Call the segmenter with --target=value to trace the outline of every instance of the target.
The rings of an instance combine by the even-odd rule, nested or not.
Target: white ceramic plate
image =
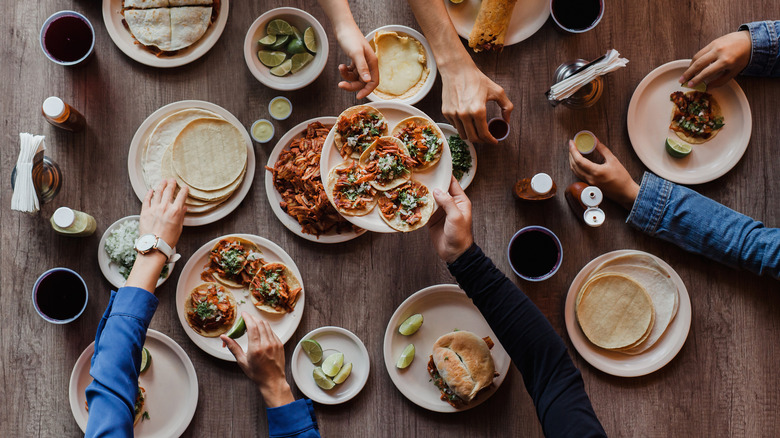
[[[550,0],[526,0],[517,2],[512,12],[512,16],[506,33],[504,46],[509,46],[520,42],[528,38],[535,33],[543,26],[550,14]],[[465,0],[459,4],[453,4],[448,0],[443,0],[452,22],[458,34],[463,38],[467,40],[476,20],[482,2],[478,0]]]
[[[229,0],[221,0],[220,8],[217,19],[207,30],[205,34],[193,45],[179,51],[173,56],[158,56],[138,44],[130,32],[123,23],[122,6],[124,0],[103,0],[102,10],[103,20],[109,35],[117,47],[128,56],[138,62],[153,67],[168,68],[181,66],[200,58],[212,48],[220,37],[226,25],[229,9]]]
[[[247,194],[252,185],[255,171],[255,155],[251,137],[239,120],[227,110],[213,103],[195,100],[184,100],[165,105],[147,117],[137,130],[131,142],[128,154],[128,170],[131,184],[139,200],[143,200],[148,189],[143,177],[142,160],[146,142],[159,121],[170,114],[186,108],[197,108],[209,110],[221,116],[237,128],[242,135],[247,145],[247,166],[243,181],[233,194],[225,201],[213,210],[200,214],[186,214],[184,221],[184,226],[195,226],[209,224],[225,217],[239,206]]]
[[[185,316],[185,303],[192,289],[205,282],[199,277],[207,264],[209,253],[220,240],[226,237],[234,236],[243,238],[257,244],[263,254],[262,258],[268,262],[280,262],[286,265],[298,278],[303,289],[292,313],[286,314],[272,314],[260,311],[254,307],[247,289],[229,288],[238,303],[238,313],[247,312],[267,321],[282,343],[286,343],[298,327],[301,319],[305,304],[305,290],[304,283],[299,270],[294,262],[284,250],[274,243],[262,237],[249,234],[230,234],[213,239],[198,249],[190,258],[182,270],[177,284],[176,295],[176,303],[178,318],[185,332],[196,345],[207,353],[217,358],[235,362],[235,358],[227,348],[222,347],[222,342],[218,336],[212,338],[201,336],[190,327]],[[246,352],[248,338],[245,334],[236,340]]]
[[[301,339],[315,339],[323,349],[323,360],[333,353],[340,352],[344,354],[344,364],[352,363],[353,367],[350,375],[344,382],[327,391],[320,388],[315,382],[313,376],[314,368],[322,364],[313,364],[301,347],[300,341],[296,346],[291,359],[291,367],[294,380],[299,389],[309,398],[319,403],[331,405],[343,403],[355,397],[363,388],[366,384],[370,369],[369,355],[362,341],[354,333],[339,327],[328,326],[315,329]]]
[[[417,292],[405,300],[396,310],[388,323],[384,338],[383,351],[385,366],[394,384],[403,395],[419,406],[435,412],[451,413],[470,409],[482,403],[494,394],[502,383],[507,374],[511,360],[487,322],[465,293],[457,285],[443,284],[428,287]],[[495,379],[492,386],[482,392],[468,405],[460,409],[455,408],[440,399],[441,393],[431,381],[427,368],[434,343],[441,336],[456,329],[470,331],[481,337],[490,336],[495,344],[491,351],[496,371],[500,374]],[[398,328],[410,315],[422,313],[424,321],[420,329],[412,335],[404,336],[398,333]],[[404,348],[411,343],[415,345],[415,357],[410,366],[405,369],[397,369],[396,362]]]
[[[295,234],[307,240],[320,243],[338,243],[351,240],[365,233],[365,230],[358,232],[351,230],[340,233],[333,231],[317,236],[303,232],[302,227],[298,221],[283,210],[280,205],[282,199],[281,195],[274,186],[272,172],[266,170],[265,177],[266,192],[271,208],[283,225]],[[315,122],[319,122],[326,126],[330,126],[335,125],[337,118],[325,116],[323,117],[317,117],[303,122],[290,129],[279,141],[274,148],[269,156],[267,165],[273,168],[281,153],[294,139],[299,138],[304,134],[308,125]]]
[[[365,37],[370,43],[373,39],[375,34],[380,31],[395,32],[403,33],[416,39],[422,44],[425,51],[426,59],[426,63],[429,73],[422,87],[413,95],[405,99],[394,99],[391,101],[414,105],[425,97],[431,90],[436,79],[437,73],[437,67],[432,50],[427,40],[422,34],[415,30],[406,26],[398,25],[386,25],[369,32]],[[373,102],[385,102],[386,100],[381,98],[372,92],[366,97]]]
[[[442,155],[438,164],[421,172],[414,171],[411,177],[427,187],[431,193],[436,187],[447,193],[452,175],[452,157],[448,146],[443,149]],[[424,112],[412,106],[392,101],[372,102],[370,105],[383,113],[388,127],[388,133],[391,133],[396,124],[407,117],[414,116],[424,117],[434,123]],[[385,233],[394,233],[398,231],[388,226],[380,216],[379,208],[374,208],[369,214],[362,216],[345,216],[346,219],[361,228],[371,231]],[[338,152],[334,143],[335,129],[331,129],[323,147],[322,155],[320,163],[321,167],[321,175],[328,175],[331,169],[345,161]],[[329,200],[333,203],[332,195],[328,193]],[[434,212],[438,209],[438,205],[434,205]]]
[[[111,261],[105,249],[106,240],[121,224],[127,221],[134,220],[139,221],[140,215],[132,215],[119,219],[106,229],[98,245],[98,260],[99,266],[104,276],[114,287],[119,288],[123,287],[127,280],[119,273],[119,265]],[[168,276],[158,279],[156,287],[161,286],[170,276],[175,266],[175,262],[167,262],[168,270]]]
[[[461,179],[458,181],[461,187],[465,190],[472,182],[475,176],[477,168],[477,153],[473,143],[466,139],[461,139],[467,144],[469,153],[470,153],[472,160],[472,166],[470,170],[462,175]],[[437,123],[447,139],[451,136],[455,135],[459,135],[456,128],[450,124],[442,123]]]
[[[580,355],[594,367],[608,374],[624,377],[635,377],[649,374],[661,368],[672,360],[681,349],[689,333],[692,317],[690,299],[686,288],[680,276],[663,260],[651,254],[635,250],[619,250],[604,254],[594,259],[582,268],[573,281],[569,289],[565,304],[565,321],[568,334],[574,346]],[[577,294],[585,281],[593,270],[602,263],[625,254],[638,252],[651,257],[670,274],[679,291],[679,307],[676,315],[661,338],[650,348],[644,352],[636,355],[630,355],[606,350],[593,345],[585,336],[576,320],[574,308]]]
[[[198,379],[191,360],[180,346],[164,334],[149,328],[144,346],[148,349],[152,357],[151,365],[139,378],[140,384],[146,391],[146,406],[150,419],[140,421],[134,428],[135,437],[153,438],[163,438],[178,437],[184,433],[195,413],[198,400]],[[84,351],[78,359],[71,374],[69,386],[69,396],[70,406],[74,417],[82,431],[86,430],[88,413],[85,407],[86,397],[85,390],[93,380],[90,374],[90,364],[94,349],[94,341]]]
[[[670,94],[675,91],[692,91],[678,84],[678,79],[690,64],[690,60],[676,60],[663,65],[650,72],[640,83],[634,92],[629,105],[627,120],[628,132],[633,148],[640,159],[651,171],[668,180],[682,184],[698,184],[708,182],[718,178],[733,168],[740,160],[747,148],[752,130],[752,115],[746,96],[736,81],[732,80],[723,86],[708,91],[718,102],[722,108],[725,125],[715,137],[706,143],[692,146],[693,150],[687,157],[680,159],[673,158],[665,150],[665,138],[679,139],[674,132],[669,128],[673,104],[670,100]]]
[[[254,21],[247,32],[244,43],[244,56],[246,64],[253,76],[266,86],[278,90],[295,90],[305,87],[317,79],[324,69],[328,56],[328,41],[327,36],[321,24],[312,15],[302,10],[289,7],[282,7],[267,11]],[[312,60],[299,71],[282,77],[276,76],[270,73],[270,68],[262,64],[257,55],[258,51],[262,49],[258,41],[267,35],[266,28],[269,22],[274,19],[282,19],[299,29],[302,34],[308,26],[313,28],[317,39],[317,52]]]

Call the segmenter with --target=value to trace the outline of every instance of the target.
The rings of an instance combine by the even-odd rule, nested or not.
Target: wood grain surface
[[[516,229],[534,224],[547,226],[559,235],[566,253],[559,273],[543,283],[530,283],[511,276],[544,312],[570,348],[598,416],[610,436],[773,436],[780,428],[778,376],[780,325],[780,289],[777,281],[725,267],[642,234],[623,223],[627,212],[611,201],[604,204],[607,221],[600,229],[588,229],[571,213],[561,193],[543,204],[523,204],[512,198],[511,187],[520,178],[542,171],[550,173],[560,190],[576,180],[568,166],[566,140],[581,129],[589,129],[610,146],[637,181],[645,169],[629,144],[625,114],[634,88],[649,71],[671,60],[689,58],[713,39],[751,21],[777,18],[777,0],[610,1],[600,25],[583,35],[563,34],[549,21],[532,37],[499,53],[474,55],[477,65],[506,90],[515,105],[509,139],[497,147],[478,147],[479,171],[467,192],[473,201],[475,239],[503,271],[511,273],[506,257],[506,245]],[[337,65],[348,60],[332,37],[326,71],[311,85],[300,91],[280,93],[262,86],[245,67],[242,46],[246,30],[261,13],[278,6],[296,6],[311,12],[332,36],[332,26],[314,1],[231,1],[227,27],[216,45],[203,58],[177,69],[144,67],[119,51],[105,31],[99,1],[8,1],[0,18],[2,145],[0,152],[0,224],[0,375],[2,379],[0,436],[76,436],[81,433],[68,405],[68,381],[75,360],[92,340],[109,297],[110,284],[102,277],[97,260],[98,240],[110,223],[141,210],[127,173],[127,152],[132,136],[145,118],[159,107],[181,99],[202,99],[227,108],[247,127],[257,118],[266,117],[268,100],[281,93],[293,102],[295,112],[287,121],[275,122],[277,139],[290,127],[313,116],[336,115],[356,102],[353,94],[339,91]],[[338,325],[358,334],[368,349],[372,365],[367,385],[354,400],[339,406],[314,406],[322,434],[330,437],[402,436],[415,437],[542,436],[535,410],[515,367],[495,395],[477,408],[458,414],[435,414],[417,407],[397,391],[383,367],[382,344],[386,324],[396,307],[412,293],[427,286],[454,281],[432,249],[426,230],[403,235],[367,234],[346,244],[326,245],[306,241],[289,232],[275,217],[266,198],[262,169],[273,146],[255,144],[258,172],[246,200],[231,214],[215,224],[186,229],[177,248],[185,260],[207,240],[229,233],[254,233],[278,243],[296,262],[307,286],[306,308],[299,328],[286,347],[288,361],[297,341],[312,329],[326,325]],[[661,370],[641,378],[617,378],[594,369],[573,350],[564,326],[563,305],[568,286],[585,263],[606,252],[627,248],[644,250],[663,258],[680,274],[690,294],[694,314],[690,334],[679,355]],[[151,326],[178,341],[194,362],[201,388],[197,413],[184,436],[267,436],[267,422],[260,394],[235,364],[212,358],[190,342],[176,316],[174,296],[182,261],[158,293],[161,301]],[[780,227],[780,155],[777,151],[780,80],[738,78],[753,111],[753,133],[747,152],[733,170],[715,181],[693,188],[772,227]],[[34,216],[11,211],[10,174],[18,154],[19,131],[47,135],[48,152],[65,174],[60,196]],[[577,58],[593,59],[614,47],[631,63],[606,78],[604,95],[594,107],[583,111],[551,106],[543,98],[558,64]],[[29,296],[37,275],[57,265],[72,268],[84,276],[91,294],[87,310],[76,322],[61,327],[38,318]],[[95,56],[87,65],[67,69],[47,61],[38,45],[39,30],[46,17],[62,8],[83,12],[97,29]],[[397,0],[351,1],[356,20],[364,33],[386,24],[402,24],[419,29],[407,4]],[[40,104],[49,95],[58,95],[87,116],[88,130],[74,135],[53,128],[40,115]],[[85,239],[56,235],[47,222],[55,209],[64,205],[91,213],[98,221],[97,233]],[[441,122],[441,79],[417,106]]]

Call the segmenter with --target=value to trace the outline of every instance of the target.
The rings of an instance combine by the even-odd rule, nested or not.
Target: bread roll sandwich
[[[428,370],[433,382],[442,393],[441,399],[456,408],[461,408],[473,400],[480,391],[491,386],[496,375],[494,362],[490,352],[494,342],[488,337],[483,339],[471,332],[465,331],[456,331],[443,335],[435,342],[428,366]]]

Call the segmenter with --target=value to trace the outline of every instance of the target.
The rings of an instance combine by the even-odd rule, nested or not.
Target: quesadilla
[[[349,108],[342,112],[338,118],[334,138],[334,144],[342,157],[358,159],[365,150],[373,143],[375,139],[388,134],[387,124],[384,117],[381,112],[374,108],[366,105],[357,105]]]
[[[413,169],[418,171],[427,169],[437,164],[442,154],[445,142],[445,137],[438,127],[434,123],[427,119],[422,117],[410,117],[400,121],[394,128],[391,135],[401,140],[407,148],[410,155],[415,159],[416,163]]]
[[[155,52],[173,53],[191,46],[201,39],[213,21],[218,10],[219,2],[211,0],[126,0],[122,11],[125,23],[135,39],[143,46]]]
[[[194,331],[205,337],[216,337],[228,331],[232,326],[236,317],[237,305],[232,293],[222,285],[215,283],[203,283],[192,290],[185,304],[185,313],[187,322]]]

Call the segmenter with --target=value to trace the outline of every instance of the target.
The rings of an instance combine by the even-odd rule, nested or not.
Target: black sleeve
[[[580,372],[574,365],[561,338],[543,314],[529,298],[497,268],[475,243],[454,262],[448,266],[462,288],[473,301],[492,329],[522,375],[527,391],[531,396],[546,437],[587,437],[606,436],[587,395]]]

